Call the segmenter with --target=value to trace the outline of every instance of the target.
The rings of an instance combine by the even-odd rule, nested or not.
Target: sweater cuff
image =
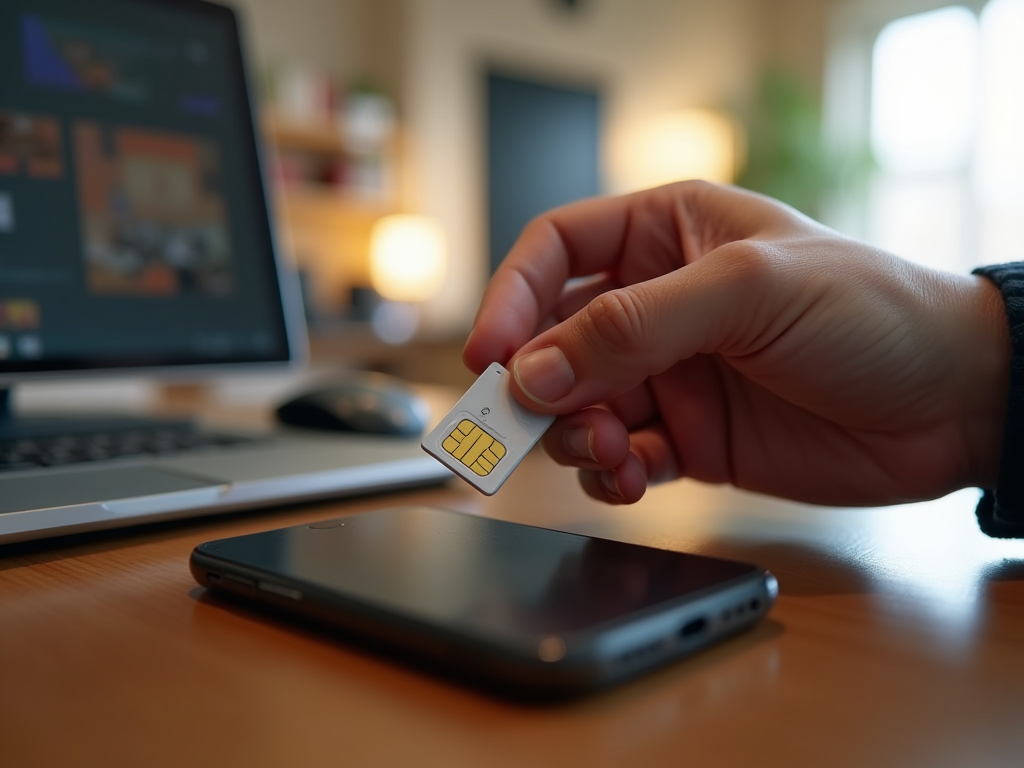
[[[981,267],[973,272],[988,279],[999,288],[1005,301],[1012,349],[1010,368],[1009,396],[1004,431],[1003,449],[998,480],[995,489],[985,489],[976,511],[979,526],[986,535],[998,538],[1024,538],[1024,261],[1007,264]]]

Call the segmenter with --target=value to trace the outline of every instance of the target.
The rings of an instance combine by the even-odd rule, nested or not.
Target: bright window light
[[[870,121],[852,126],[858,131],[868,129],[878,168],[871,179],[862,221],[853,227],[858,235],[899,255],[937,268],[964,271],[981,264],[1024,260],[1024,244],[1019,233],[1024,201],[1024,0],[991,0],[981,5],[980,17],[963,7],[953,6],[894,20],[885,27],[872,46]]]
[[[978,223],[978,241],[973,261],[977,263],[995,263],[1018,260],[1024,257],[1019,237],[1020,213],[1024,208],[1024,44],[1024,0],[992,0],[985,7],[981,17],[983,79],[981,91],[983,96],[979,136],[973,179]]]
[[[871,141],[876,158],[883,169],[891,171],[941,171],[962,167],[969,159],[975,136],[975,121],[978,76],[978,21],[967,8],[953,6],[899,19],[888,24],[880,34],[874,48],[872,96]]]
[[[982,90],[983,99],[976,171],[977,191],[985,204],[999,206],[1014,198],[1014,207],[1019,209],[1020,198],[1024,195],[1024,0],[992,0],[985,8],[981,17],[983,72]]]

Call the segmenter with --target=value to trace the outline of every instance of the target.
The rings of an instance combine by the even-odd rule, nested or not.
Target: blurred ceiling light
[[[733,183],[741,160],[742,131],[735,121],[727,115],[710,109],[695,108],[664,113],[637,126],[628,139],[627,152],[630,185],[639,188],[652,187],[680,180],[697,178],[724,183]]]
[[[404,214],[384,216],[376,222],[371,233],[370,256],[370,274],[373,289],[386,300],[402,302],[423,302],[435,296],[441,288],[445,275],[447,263],[447,250],[445,234],[440,222],[428,216]]]

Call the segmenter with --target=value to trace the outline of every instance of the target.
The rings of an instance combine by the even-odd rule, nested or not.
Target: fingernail
[[[594,432],[590,427],[578,427],[566,430],[563,435],[563,442],[568,453],[573,456],[579,458],[587,459],[598,462],[593,448]]]
[[[557,347],[550,346],[528,354],[516,360],[513,370],[517,382],[526,395],[536,402],[542,404],[547,404],[562,398],[572,390],[575,380],[574,374],[567,360]]]
[[[601,473],[600,479],[602,484],[609,493],[618,498],[623,498],[618,486],[617,476],[614,470],[609,470]]]

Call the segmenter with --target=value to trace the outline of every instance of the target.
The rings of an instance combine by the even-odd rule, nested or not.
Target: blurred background
[[[256,76],[282,245],[302,273],[315,359],[345,356],[422,381],[465,383],[459,354],[484,286],[524,223],[546,208],[595,194],[615,194],[693,176],[734,183],[776,196],[837,229],[915,260],[953,271],[1022,258],[1016,230],[1024,196],[1024,0],[990,0],[952,5],[931,0],[297,0],[236,0]]]

